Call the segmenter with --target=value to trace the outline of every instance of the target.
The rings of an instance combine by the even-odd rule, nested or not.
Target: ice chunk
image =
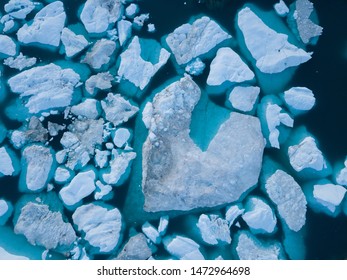
[[[61,189],[59,193],[60,196],[65,205],[69,207],[74,206],[80,202],[84,198],[91,194],[96,188],[95,183],[96,175],[93,170],[88,170],[90,171],[81,172],[76,175],[69,184]]]
[[[117,126],[127,121],[136,114],[139,109],[135,106],[133,106],[130,102],[123,98],[120,94],[116,94],[108,93],[107,97],[103,100],[101,101],[102,109],[104,110],[106,119],[107,120],[113,123],[114,126]]]
[[[86,99],[79,104],[71,107],[71,111],[74,115],[87,118],[88,119],[96,119],[99,117],[100,113],[100,102],[98,101],[99,100],[87,98],[89,99]]]
[[[152,254],[152,252],[147,243],[147,240],[143,233],[139,233],[130,238],[116,258],[118,260],[145,260],[149,258]]]
[[[96,166],[102,168],[106,167],[108,165],[109,159],[108,160],[110,153],[111,155],[110,151],[102,151],[98,149],[95,149],[95,156],[94,158]]]
[[[12,204],[9,202],[3,199],[0,199],[0,226],[3,226],[7,221],[12,214],[13,208]]]
[[[99,181],[97,181],[96,184],[97,187],[94,196],[94,198],[97,200],[101,199],[104,200],[112,199],[113,195],[112,190],[112,186],[103,184]]]
[[[151,23],[150,22],[147,26],[147,31],[150,33],[154,33],[156,30],[155,25]]]
[[[249,197],[245,204],[245,212],[242,216],[242,218],[247,224],[249,226],[252,233],[255,234],[261,233],[262,234],[269,234],[273,233],[276,229],[277,220],[275,215],[273,211],[269,205],[263,199],[256,197]]]
[[[290,16],[293,18],[288,20],[291,25],[291,21],[295,21],[295,28],[297,31],[300,38],[304,44],[308,44],[312,42],[312,39],[317,37],[322,34],[323,28],[312,21],[311,15],[314,10],[313,4],[308,0],[297,0],[292,8],[291,6],[292,12]]]
[[[236,254],[240,260],[278,260],[284,258],[283,254],[283,250],[281,244],[277,242],[274,242],[270,244],[261,241],[247,231],[242,231],[235,237],[236,249]]]
[[[65,24],[66,16],[64,9],[63,3],[60,1],[56,1],[51,3],[46,6],[36,14],[32,22],[24,24],[17,32],[17,36],[19,41],[25,44],[38,43],[55,47],[58,47],[60,43],[60,36]]]
[[[67,252],[77,238],[71,224],[64,222],[61,212],[54,212],[50,210],[48,205],[29,202],[20,210],[19,217],[15,224],[14,230],[16,234],[22,234],[26,237],[30,244],[35,245],[42,246],[49,250],[55,250],[65,252]]]
[[[279,2],[274,5],[274,8],[277,14],[283,17],[287,15],[289,13],[289,9],[285,2],[282,0],[279,1]]]
[[[311,54],[293,45],[288,42],[288,35],[277,32],[267,26],[249,7],[244,7],[238,14],[238,20],[237,18],[238,25],[241,30],[247,47],[252,56],[256,61],[256,66],[261,72],[270,74],[282,72],[284,70],[289,67],[297,66],[307,61],[311,58]]]
[[[73,96],[74,88],[78,86],[80,78],[80,76],[71,69],[63,69],[59,66],[52,63],[48,65],[35,67],[22,72],[8,80],[8,84],[13,92],[19,93],[22,99],[26,100],[25,106],[28,108],[30,113],[35,114],[47,110],[65,107],[71,104]]]
[[[10,33],[14,31],[17,26],[14,20],[10,15],[7,14],[2,17],[1,16],[0,22],[3,26],[2,31],[4,33]]]
[[[181,260],[203,260],[205,259],[203,255],[201,253],[199,249],[201,247],[196,242],[189,238],[177,235],[170,235],[172,236],[168,236],[163,239],[164,248],[173,256]]]
[[[80,18],[86,29],[90,33],[102,33],[104,32],[122,16],[123,10],[122,0],[87,0],[83,7],[83,9],[80,15]]]
[[[284,100],[288,107],[291,112],[296,114],[310,110],[315,104],[315,98],[313,92],[309,89],[305,87],[292,87],[292,88],[284,92]]]
[[[123,46],[131,36],[132,34],[132,23],[129,21],[125,20],[121,20],[117,22],[117,27],[119,39],[120,45]]]
[[[48,122],[47,128],[50,136],[54,136],[53,137],[58,135],[60,131],[64,130],[67,127],[64,125],[60,125],[56,123]]]
[[[110,162],[110,166],[102,175],[102,179],[108,184],[119,186],[120,185],[126,180],[130,172],[131,164],[132,160],[136,157],[136,153],[134,152],[120,152],[114,149],[113,151],[112,149],[112,159]]]
[[[164,236],[166,233],[168,227],[169,221],[169,217],[167,216],[161,216],[159,222],[158,231],[160,235],[160,236]]]
[[[240,216],[244,213],[244,209],[242,209],[241,205],[235,204],[237,205],[234,205],[227,207],[225,216],[225,220],[228,221],[229,225],[229,227],[231,227],[239,216]]]
[[[134,18],[139,11],[139,8],[137,4],[131,3],[125,10],[125,15],[129,18],[131,19]]]
[[[25,19],[28,14],[35,9],[35,3],[34,3],[30,0],[11,0],[6,4],[4,6],[4,10],[12,17],[18,19]]]
[[[342,186],[347,186],[347,156],[342,167],[342,168],[336,172],[336,180],[337,184],[344,185]]]
[[[137,87],[141,90],[144,90],[158,70],[166,63],[170,55],[170,54],[167,50],[163,49],[157,41],[150,39],[141,39],[137,36],[135,36],[130,43],[127,48],[120,56],[120,63],[118,71],[118,75],[123,79],[127,80]]]
[[[128,142],[131,136],[129,129],[124,128],[120,128],[115,131],[113,139],[114,144],[118,147],[121,148]]]
[[[91,49],[81,61],[82,63],[86,63],[91,67],[96,70],[98,70],[107,65],[111,60],[112,55],[116,49],[117,46],[115,42],[111,40],[103,39],[99,39],[94,45]]]
[[[277,207],[278,212],[280,216],[283,220],[286,225],[293,231],[298,231],[305,225],[306,219],[306,207],[307,203],[303,192],[301,188],[295,180],[290,175],[285,172],[281,170],[278,170],[270,176],[267,180],[265,184],[265,190],[269,197],[272,201]]]
[[[208,215],[202,214],[199,218],[197,225],[201,234],[201,236],[204,242],[210,245],[225,244],[231,244],[231,239],[229,226],[227,221],[221,218],[217,215],[212,214]]]
[[[11,56],[15,56],[17,53],[17,47],[15,42],[9,36],[5,35],[0,35],[0,56],[6,56],[4,57]]]
[[[99,90],[103,90],[110,89],[112,86],[111,82],[115,79],[113,77],[109,72],[105,72],[103,73],[99,73],[90,77],[86,82],[85,85],[86,90],[89,95],[94,96]]]
[[[169,85],[155,96],[152,103],[143,111],[145,123],[149,129],[149,134],[143,146],[142,159],[142,190],[145,198],[144,211],[151,212],[177,210],[189,210],[204,207],[211,207],[238,200],[241,195],[257,183],[261,165],[264,146],[264,140],[261,132],[259,120],[254,117],[232,112],[228,118],[221,126],[205,152],[198,148],[189,135],[190,130],[191,114],[200,97],[200,89],[188,75],[183,78]]]
[[[83,237],[94,249],[96,253],[105,253],[107,254],[112,252],[116,249],[122,238],[122,219],[121,214],[117,208],[112,208],[111,206],[102,204],[90,203],[90,204],[79,206],[72,216],[73,221],[79,231],[83,233]]]
[[[191,75],[196,76],[198,76],[202,74],[205,68],[205,64],[200,58],[196,58],[186,65],[188,66],[185,67],[185,71]]]
[[[73,172],[67,168],[61,166],[56,169],[54,177],[55,182],[59,184],[65,184],[69,182],[73,175]]]
[[[249,68],[242,60],[238,54],[230,48],[225,47],[218,50],[216,56],[211,63],[210,67],[210,71],[209,75],[207,79],[207,84],[211,86],[221,86],[224,82],[236,83],[240,83],[254,79],[254,74]]]
[[[245,112],[249,112],[253,110],[259,94],[260,92],[260,88],[256,86],[235,86],[230,93],[228,100],[233,108],[240,111]]]
[[[232,37],[224,31],[217,23],[206,16],[204,16],[191,23],[184,24],[177,28],[170,34],[165,39],[167,44],[171,50],[175,57],[176,62],[180,65],[189,63],[193,59],[206,54],[216,47],[217,45]]]
[[[64,46],[66,55],[68,57],[72,57],[79,53],[87,47],[89,43],[88,42],[83,35],[78,35],[74,33],[74,32],[67,28],[63,28],[61,35],[61,40]]]
[[[12,150],[11,150],[6,146],[2,146],[4,147],[0,147],[0,178],[4,176],[11,176],[16,175],[16,174],[19,170],[19,165],[18,160],[16,156]]]
[[[143,26],[145,22],[149,19],[149,15],[148,13],[146,14],[142,14],[138,16],[135,17],[133,21],[133,27],[138,30],[140,30]]]
[[[21,71],[26,68],[29,68],[36,64],[37,60],[35,57],[31,58],[28,57],[23,55],[21,52],[17,57],[10,57],[4,60],[4,65],[6,65],[10,67],[11,68],[17,69]]]
[[[75,120],[72,124],[68,126],[69,131],[65,132],[64,133],[60,141],[63,146],[67,152],[68,158],[67,164],[65,165],[71,169],[80,168],[84,167],[90,160],[95,151],[95,147],[102,144],[103,140],[103,127],[104,123],[103,119],[93,120],[85,119],[87,120]]]
[[[157,229],[152,225],[148,222],[147,222],[143,224],[141,230],[142,228],[142,231],[147,237],[150,240],[155,244],[159,244],[161,242],[161,238],[159,233]]]
[[[40,191],[45,188],[47,183],[53,175],[52,172],[54,160],[53,156],[54,156],[52,149],[38,144],[34,144],[26,147],[22,153],[22,163],[23,169],[20,178],[20,190],[25,191],[31,191],[35,192]]]

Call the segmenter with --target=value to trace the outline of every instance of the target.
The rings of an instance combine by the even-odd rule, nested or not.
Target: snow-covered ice
[[[21,53],[16,57],[8,57],[8,58],[4,60],[4,65],[6,65],[10,67],[11,68],[17,69],[21,71],[26,68],[29,68],[36,64],[37,60],[35,57],[29,57],[25,56]]]
[[[54,179],[56,183],[61,184],[65,184],[70,181],[70,180],[73,176],[74,175],[72,171],[65,167],[61,166],[59,166],[56,170],[54,175]]]
[[[7,13],[12,17],[18,19],[25,19],[28,14],[35,9],[35,3],[30,0],[11,0],[6,4],[4,5],[4,9],[6,13]]]
[[[283,17],[287,15],[289,13],[289,9],[285,2],[282,0],[280,0],[278,3],[274,4],[274,8],[277,14]]]
[[[130,129],[122,128],[118,128],[114,133],[113,140],[114,144],[119,148],[121,148],[126,144],[127,144],[130,138],[131,138],[131,134],[129,130]]]
[[[139,11],[139,8],[137,4],[133,3],[131,3],[125,10],[125,15],[129,18],[131,19],[134,18]]]
[[[191,239],[183,236],[175,235],[169,235],[171,236],[166,236],[163,240],[164,248],[173,256],[181,260],[203,260],[205,259],[199,249],[200,247],[201,246]]]
[[[125,20],[121,20],[117,22],[117,26],[119,41],[120,45],[122,46],[131,38],[132,32],[132,23],[129,21]]]
[[[134,236],[130,237],[130,238],[124,246],[123,248],[118,255],[116,259],[119,260],[145,260],[149,258],[152,254],[152,252],[149,246],[148,246],[146,237],[141,233],[139,233]]]
[[[96,119],[99,117],[101,108],[99,100],[88,98],[86,99],[77,105],[71,107],[71,113],[75,114],[73,115],[84,117],[88,119]]]
[[[287,105],[289,110],[293,113],[304,112],[310,110],[315,104],[315,98],[313,92],[309,89],[305,87],[293,87],[288,90],[284,92],[284,100]]]
[[[229,225],[229,227],[231,227],[237,219],[239,217],[244,213],[244,209],[242,209],[241,205],[237,204],[233,205],[232,205],[228,207],[227,207],[225,215],[225,220],[228,221]]]
[[[197,59],[193,59],[190,63],[189,62],[185,68],[185,71],[189,74],[194,76],[198,76],[202,74],[206,66],[204,62],[199,58],[195,58]]]
[[[83,35],[78,35],[74,33],[74,32],[67,28],[63,28],[61,35],[61,40],[64,46],[65,52],[67,57],[72,57],[76,55],[86,48],[89,44],[89,43],[85,38]]]
[[[82,63],[86,63],[87,64],[91,67],[96,70],[98,70],[105,66],[111,61],[112,55],[115,52],[117,45],[114,41],[105,39],[99,39],[87,53],[85,57],[81,60]]]
[[[233,108],[240,111],[245,112],[249,112],[253,110],[256,102],[258,98],[260,92],[260,88],[256,86],[236,86],[230,92],[228,100]]]
[[[148,222],[145,222],[142,226],[141,228],[143,233],[147,236],[147,238],[155,244],[159,244],[161,241],[161,237],[158,231],[153,225]]]
[[[0,148],[0,177],[5,176],[11,176],[15,173],[17,168],[15,162],[13,162],[14,160],[16,161],[14,153],[7,147],[5,146],[1,147]]]
[[[0,35],[0,56],[7,56],[5,57],[11,56],[15,56],[17,53],[17,47],[15,41],[8,36],[6,35]]]
[[[225,244],[231,244],[231,236],[228,222],[217,215],[211,214],[210,215],[202,214],[199,218],[197,225],[201,234],[201,237],[203,241],[210,245]]]
[[[93,96],[100,90],[106,90],[111,88],[112,87],[112,83],[111,83],[114,79],[114,77],[108,72],[102,72],[104,73],[99,73],[95,75],[92,75],[85,83],[85,88],[88,94],[92,96]]]

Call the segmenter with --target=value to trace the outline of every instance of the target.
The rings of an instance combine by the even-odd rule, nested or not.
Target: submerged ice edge
[[[296,127],[296,117],[312,109],[316,101],[314,93],[303,85],[286,85],[296,68],[314,57],[314,53],[307,51],[307,44],[315,44],[323,29],[311,19],[313,4],[307,0],[298,0],[288,7],[282,0],[269,11],[264,11],[252,4],[247,4],[238,11],[234,20],[236,33],[207,15],[194,16],[189,21],[172,29],[158,41],[156,30],[162,23],[152,22],[151,13],[141,13],[142,5],[136,1],[106,0],[84,0],[76,11],[71,3],[54,1],[11,0],[4,4],[5,15],[0,15],[0,60],[0,101],[4,107],[4,122],[0,122],[0,259],[183,259],[304,259],[307,209],[333,217],[347,213],[346,189],[347,185],[347,162],[332,164],[328,162],[320,148],[319,141],[303,127]],[[50,54],[53,59],[44,59],[27,54],[28,49]],[[13,197],[2,186],[11,181]],[[273,78],[277,80],[271,93],[267,85]],[[170,80],[166,74],[172,67],[176,77]],[[161,87],[155,80],[162,75]],[[13,120],[21,125],[12,127]]]

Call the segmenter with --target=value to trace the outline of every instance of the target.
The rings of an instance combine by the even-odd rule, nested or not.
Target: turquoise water
[[[310,88],[316,96],[316,106],[309,112],[295,119],[295,126],[305,125],[310,133],[317,138],[320,148],[330,163],[342,161],[347,154],[347,92],[345,84],[347,79],[347,19],[345,15],[347,8],[347,2],[341,0],[323,1],[314,1],[320,25],[325,29],[317,45],[307,49],[314,52],[312,59],[299,67],[287,86],[304,86]],[[157,30],[153,35],[143,31],[135,31],[134,34],[160,41],[163,36],[171,32],[177,27],[189,21],[191,17],[204,14],[214,19],[233,36],[237,35],[234,24],[234,19],[237,12],[245,3],[253,3],[265,11],[270,10],[276,1],[252,1],[236,0],[228,1],[222,9],[212,9],[194,0],[169,0],[165,1],[143,0],[138,3],[142,13],[150,12],[150,22],[155,24]],[[347,217],[342,215],[334,218],[308,210],[307,217],[305,243],[307,259],[347,259]],[[138,154],[129,178],[120,188],[116,189],[114,198],[107,202],[124,211],[125,219],[129,222],[125,230],[125,237],[128,233],[131,226],[139,230],[143,219],[153,219],[153,225],[157,225],[159,215],[140,217],[143,198],[140,190],[141,176],[141,148],[147,132],[141,122],[141,113],[136,118],[129,121],[125,126],[134,129],[134,147]],[[225,95],[209,98],[203,88],[210,68],[207,66],[203,74],[194,79],[203,90],[203,97],[193,113],[193,123],[190,136],[202,150],[206,149],[210,141],[225,117],[223,113],[210,120],[207,115],[214,115],[214,110],[225,103]],[[144,96],[133,98],[142,108],[145,102],[153,98],[153,92],[169,80],[178,76],[174,65],[170,59],[168,62],[153,79]],[[18,191],[19,176],[0,178],[0,197],[15,203],[22,196]],[[56,52],[35,47],[21,47],[23,54],[36,57],[44,64],[64,59],[64,56]],[[190,217],[179,213],[173,213],[174,218],[170,221],[168,234],[177,233],[195,238],[189,230]],[[5,98],[0,104],[0,119],[8,130],[18,129],[22,123],[6,117],[5,108],[17,97],[5,86]],[[68,17],[67,24],[74,24],[78,22],[77,12],[82,2],[65,0],[64,3]],[[206,245],[203,250],[210,259],[221,253],[226,258],[234,258],[228,248],[213,248]],[[276,150],[268,150],[266,153],[286,166],[281,153]],[[217,209],[198,209],[192,216],[197,219],[199,213],[212,213],[225,210],[218,206]],[[4,66],[3,82],[18,72]],[[49,116],[43,124],[47,125],[48,120],[67,124],[62,116]],[[163,258],[168,256],[161,244],[153,257]],[[283,231],[280,225],[278,231],[272,238],[282,240]],[[60,141],[52,141],[51,146],[56,149],[61,149]],[[259,188],[255,188],[250,194],[264,196]],[[95,98],[102,99],[107,95],[103,91]],[[72,212],[65,210],[66,217],[71,220]],[[114,85],[111,90],[117,92],[118,86]],[[78,62],[81,56],[78,56],[71,61]],[[241,221],[241,228],[247,228],[246,224]],[[7,222],[7,226],[13,226],[11,219]],[[7,138],[1,145],[10,143]],[[83,73],[86,77],[90,74],[85,70]],[[88,202],[94,200],[90,197],[84,201]],[[20,158],[20,152],[16,150],[16,154]],[[199,126],[193,124],[203,121]],[[104,256],[96,256],[96,258],[107,258]],[[0,10],[3,14],[3,8],[0,4]],[[90,42],[96,38],[87,38]],[[204,114],[204,107],[209,109]],[[130,196],[132,201],[127,205]],[[138,190],[134,192],[134,184]],[[29,14],[29,19],[35,15]],[[236,231],[236,227],[231,228]]]

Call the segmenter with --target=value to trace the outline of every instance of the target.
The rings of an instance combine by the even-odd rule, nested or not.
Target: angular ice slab
[[[5,35],[0,35],[0,58],[3,56],[7,57],[10,56],[15,56],[17,53],[17,48],[16,44],[9,36]]]
[[[87,0],[83,7],[83,9],[80,15],[80,18],[86,29],[90,33],[103,33],[122,16],[123,10],[122,0]]]
[[[181,260],[203,260],[205,259],[199,249],[200,245],[196,243],[196,242],[189,238],[177,235],[170,235],[172,236],[168,236],[163,239],[164,248],[173,256]]]
[[[275,215],[273,211],[269,205],[262,198],[256,197],[249,197],[245,204],[245,212],[242,216],[242,218],[247,224],[250,228],[250,230],[254,235],[259,233],[264,234],[269,234],[273,233],[276,229],[277,220]]]
[[[30,24],[25,24],[18,30],[17,34],[18,40],[24,44],[37,43],[50,46],[57,47],[60,45],[60,36],[65,24],[66,16],[64,9],[63,3],[60,1],[56,1],[51,3],[46,6],[36,14],[33,20]]]
[[[225,215],[225,220],[228,221],[229,225],[230,228],[235,222],[244,212],[244,210],[240,204],[234,204],[236,205],[232,205],[228,207],[227,207]]]
[[[70,105],[73,99],[74,88],[79,85],[80,76],[71,69],[63,69],[58,65],[51,63],[52,64],[32,68],[28,70],[24,71],[9,79],[8,83],[12,91],[19,94],[26,102],[25,106],[28,108],[30,113],[34,114],[55,108],[63,108]]]
[[[237,20],[238,26],[242,32],[246,46],[254,59],[256,60],[256,66],[261,72],[270,74],[279,73],[289,67],[297,66],[307,61],[311,58],[311,54],[293,45],[288,42],[288,35],[277,32],[267,26],[249,7],[244,7],[238,14],[238,18]]]
[[[112,87],[112,83],[111,83],[114,79],[114,77],[108,72],[102,72],[104,73],[99,73],[90,77],[85,83],[85,88],[88,94],[89,95],[93,96],[97,94],[100,90],[106,90],[111,88]]]
[[[282,0],[279,1],[279,2],[274,5],[274,8],[277,14],[283,17],[287,15],[289,13],[289,9],[285,2]]]
[[[293,27],[294,33],[298,33],[298,36],[302,41],[305,44],[313,43],[313,40],[322,34],[323,28],[312,21],[312,14],[314,10],[313,4],[308,0],[298,0],[293,4],[291,6],[291,12],[288,19],[289,25]]]
[[[4,65],[6,65],[11,68],[20,70],[21,71],[26,68],[29,68],[36,64],[37,60],[35,57],[31,58],[28,57],[23,55],[21,52],[17,57],[10,57],[4,60]]]
[[[335,177],[336,183],[345,186],[347,186],[347,157],[346,157],[343,164],[339,165],[341,166],[337,165],[335,168]]]
[[[158,231],[153,225],[148,222],[145,222],[142,226],[141,228],[143,233],[146,235],[149,240],[155,244],[159,244],[161,241],[161,237]]]
[[[20,168],[20,166],[17,157],[13,151],[6,146],[2,147],[0,147],[0,178],[4,176],[12,176],[17,174]]]
[[[303,192],[301,188],[295,180],[287,173],[281,170],[278,170],[270,176],[266,181],[264,188],[269,197],[276,206],[278,211],[279,215],[283,221],[291,230],[296,232],[300,230],[305,224],[306,220],[306,207],[307,203]]]
[[[227,244],[231,244],[231,238],[229,226],[228,221],[221,218],[217,215],[212,214],[208,215],[202,214],[199,218],[197,225],[201,234],[201,237],[204,242],[210,245]]]
[[[301,113],[305,112],[311,109],[315,104],[315,98],[313,92],[309,89],[305,87],[293,87],[288,90],[284,92],[283,98],[288,108],[293,114],[297,115]]]
[[[144,90],[151,80],[152,78],[163,65],[165,65],[170,55],[168,51],[161,47],[161,45],[156,41],[152,39],[143,39],[135,36],[130,43],[127,48],[120,56],[120,63],[118,71],[118,75],[123,79],[128,81],[136,87],[137,87],[141,90]]]
[[[218,50],[216,56],[212,61],[210,67],[210,71],[209,75],[207,79],[207,85],[212,86],[220,86],[226,83],[240,83],[254,79],[254,74],[236,52],[230,48],[225,47]]]
[[[101,109],[100,103],[99,101],[95,99],[88,98],[83,101],[77,105],[71,107],[71,113],[79,117],[83,117],[89,119],[96,119],[99,117]]]
[[[139,233],[130,238],[121,251],[115,259],[118,260],[145,260],[149,258],[152,254],[152,252],[147,243],[147,240],[143,233]]]
[[[143,146],[142,163],[142,188],[145,199],[144,210],[150,212],[178,210],[189,210],[200,207],[211,207],[236,201],[246,192],[257,183],[261,165],[264,146],[264,141],[258,118],[237,113],[231,113],[228,120],[224,122],[204,153],[189,136],[190,128],[191,114],[200,97],[200,89],[188,75],[183,78],[169,85],[155,96],[152,102],[147,103],[143,113],[143,121],[149,130],[149,134]]]
[[[276,242],[271,243],[263,242],[258,239],[250,233],[246,231],[241,231],[236,235],[235,242],[235,250],[237,255],[240,260],[275,260],[284,259],[284,255],[282,246],[280,243]]]
[[[188,63],[186,67],[185,66],[185,71],[189,74],[193,76],[198,76],[202,74],[206,66],[204,62],[199,58],[197,58]]]
[[[120,45],[123,46],[128,40],[131,37],[132,33],[132,24],[130,21],[124,20],[120,20],[119,22],[118,20],[117,26],[119,41]]]
[[[52,168],[53,170],[54,157],[53,152],[51,148],[40,145],[34,144],[25,148],[22,153],[22,164],[23,168],[20,177],[20,181],[19,186],[21,191],[29,191],[36,192],[40,191],[46,187],[46,184],[53,175]]]
[[[15,224],[14,230],[16,234],[22,234],[26,237],[30,244],[35,245],[42,246],[49,250],[51,249],[63,252],[67,252],[77,238],[71,224],[64,222],[61,212],[54,212],[50,210],[48,205],[30,202],[28,202],[20,211],[19,217]]]
[[[184,24],[176,29],[164,39],[171,50],[175,57],[176,62],[180,65],[189,63],[193,59],[200,56],[208,53],[218,45],[226,40],[232,37],[224,31],[217,23],[206,16],[204,16],[191,23]]]
[[[76,175],[68,185],[64,187],[60,190],[59,194],[62,200],[67,207],[73,207],[82,201],[81,200],[89,195],[94,191],[96,187],[95,185],[96,175],[93,170],[88,170],[90,171],[81,172]]]
[[[63,28],[61,35],[61,40],[64,46],[65,52],[67,57],[72,57],[76,55],[86,48],[87,47],[89,43],[88,42],[83,35],[78,35],[74,33],[74,32],[67,28]]]
[[[76,209],[72,216],[73,221],[79,231],[83,233],[83,239],[87,241],[92,248],[92,253],[96,253],[107,254],[112,252],[116,249],[122,238],[122,219],[121,214],[118,209],[105,204],[89,203],[91,204],[83,205]]]
[[[112,58],[112,55],[116,49],[117,45],[114,41],[105,39],[101,39],[96,42],[92,48],[88,51],[86,55],[81,61],[82,63],[86,63],[95,70],[99,70],[103,67],[107,67]]]
[[[18,19],[25,19],[28,14],[33,10],[35,9],[35,3],[34,3],[30,0],[11,0],[6,4],[4,6],[4,10],[12,17]]]
[[[9,202],[3,199],[0,199],[0,226],[3,226],[7,221],[12,214],[13,208],[12,204]]]
[[[242,112],[249,112],[253,111],[254,108],[260,92],[260,88],[256,86],[235,86],[231,91],[229,95],[228,101],[226,105],[231,105],[231,107]]]

